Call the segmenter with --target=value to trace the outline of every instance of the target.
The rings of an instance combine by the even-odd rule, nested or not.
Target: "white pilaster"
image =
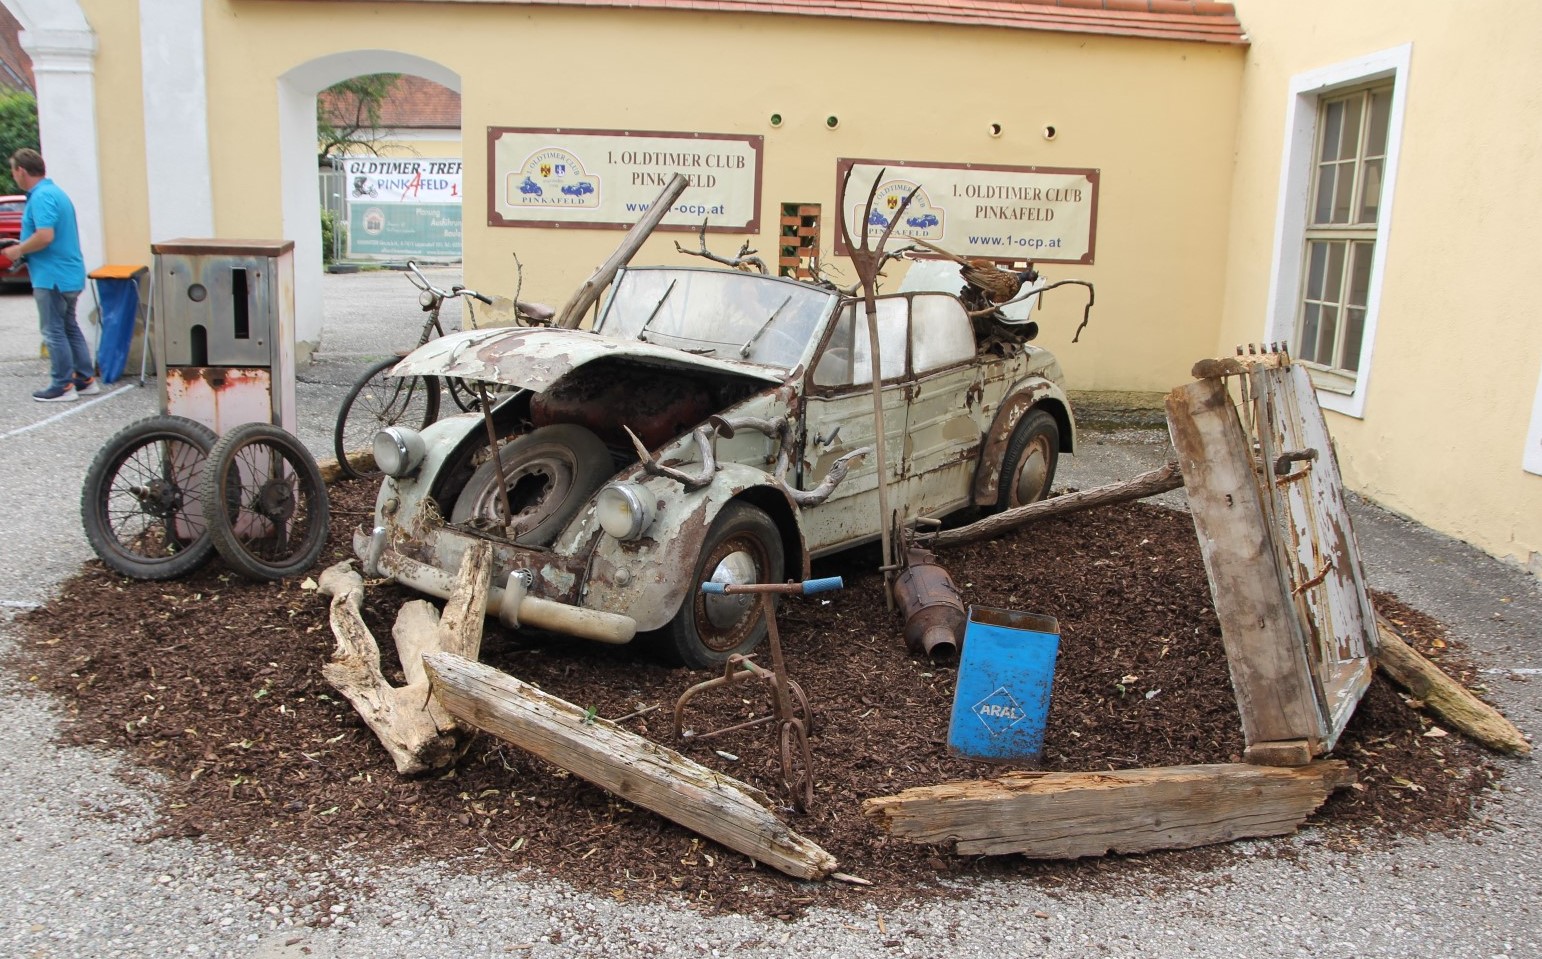
[[[202,0],[140,0],[139,8],[147,177],[151,239],[152,243],[179,237],[207,237],[215,235],[210,157]]]
[[[40,145],[50,177],[69,195],[76,209],[83,257],[88,271],[105,263],[101,176],[94,87],[95,34],[83,21],[80,27],[33,26],[20,34],[20,43],[31,59],[37,90]]]

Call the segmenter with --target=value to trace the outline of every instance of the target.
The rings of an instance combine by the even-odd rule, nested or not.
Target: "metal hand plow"
[[[741,584],[706,582],[701,584],[702,592],[722,594],[758,594],[767,626],[773,669],[768,670],[753,661],[753,656],[733,655],[727,660],[723,675],[690,687],[678,698],[674,712],[674,731],[676,738],[705,739],[735,731],[775,723],[779,745],[783,786],[798,812],[805,812],[812,806],[814,777],[808,736],[812,728],[813,714],[802,687],[788,677],[776,621],[773,594],[806,595],[844,588],[840,576],[781,584]],[[686,704],[701,692],[755,680],[771,686],[772,713],[733,725],[700,733],[685,730],[683,720]]]

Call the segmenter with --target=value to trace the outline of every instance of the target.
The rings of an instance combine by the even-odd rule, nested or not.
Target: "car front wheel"
[[[702,594],[699,584],[709,581],[727,584],[780,582],[784,571],[784,552],[780,534],[773,520],[762,510],[747,503],[733,502],[726,505],[711,526],[693,572],[690,591],[674,619],[660,633],[668,655],[691,668],[721,667],[732,654],[747,654],[768,635],[759,594]]]
[[[1000,489],[994,509],[1001,510],[1029,504],[1044,499],[1049,495],[1056,471],[1060,441],[1058,426],[1053,416],[1041,409],[1032,409],[1027,412],[1015,429],[1003,458]]]

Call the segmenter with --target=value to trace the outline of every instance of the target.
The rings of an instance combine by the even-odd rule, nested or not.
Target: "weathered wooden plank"
[[[641,806],[783,872],[804,879],[824,878],[837,867],[835,857],[789,828],[772,814],[767,796],[755,788],[700,765],[670,749],[587,713],[584,709],[483,664],[442,652],[425,656],[435,696],[452,715]]]
[[[1168,419],[1221,628],[1246,742],[1251,743],[1303,740],[1320,743],[1326,728],[1314,691],[1304,638],[1255,478],[1251,451],[1223,379],[1204,379],[1171,391],[1166,400]]]
[[[997,779],[923,786],[863,802],[863,812],[892,834],[919,844],[955,843],[958,854],[1022,854],[1029,857],[1058,859],[1181,848],[1292,832],[1333,790],[1354,782],[1354,773],[1341,761],[1319,761],[1308,766],[1287,768],[1238,764],[1181,766],[1092,773],[1012,773]]]
[[[1041,519],[1105,505],[1153,496],[1182,486],[1183,479],[1177,463],[1169,463],[1125,482],[1067,494],[1009,509],[971,524],[938,533],[928,544],[931,548],[943,548],[991,538]]]
[[[1244,760],[1250,764],[1291,767],[1307,765],[1314,759],[1313,744],[1305,739],[1279,742],[1259,742],[1248,745],[1244,753]]]
[[[1493,750],[1518,755],[1530,755],[1531,747],[1520,730],[1494,708],[1483,702],[1407,644],[1390,624],[1378,616],[1380,635],[1377,665],[1391,680],[1406,690],[1426,707],[1467,736]]]

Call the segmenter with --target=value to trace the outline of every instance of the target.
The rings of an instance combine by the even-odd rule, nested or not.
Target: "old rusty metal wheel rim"
[[[1054,455],[1050,436],[1040,433],[1034,435],[1020,454],[1012,481],[1010,505],[1016,507],[1044,499],[1048,492],[1047,487]]]
[[[514,523],[521,528],[538,524],[555,504],[564,502],[573,486],[577,468],[576,460],[571,450],[558,443],[547,443],[526,450],[518,463],[509,468],[505,474]],[[492,519],[502,518],[502,498],[495,483],[482,492],[475,507],[475,515]]]
[[[752,595],[698,594],[696,599],[697,631],[703,645],[709,650],[720,653],[736,649],[759,623],[760,602]],[[702,568],[711,572],[707,579],[713,582],[741,585],[768,581],[766,572],[770,564],[770,558],[760,538],[745,532],[739,532],[721,541],[707,558]]]
[[[781,767],[784,787],[795,809],[800,812],[806,812],[813,806],[813,791],[814,783],[812,754],[804,724],[799,719],[789,719],[780,723],[780,741]]]

